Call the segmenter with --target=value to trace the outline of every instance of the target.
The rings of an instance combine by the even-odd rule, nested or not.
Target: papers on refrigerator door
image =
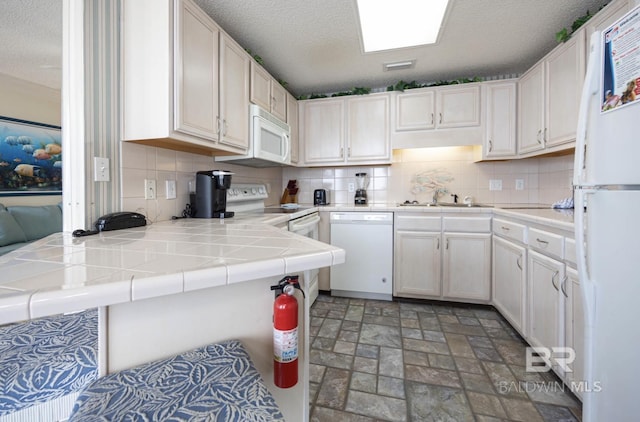
[[[603,52],[601,95],[602,113],[617,109],[640,101],[640,5],[602,32]]]

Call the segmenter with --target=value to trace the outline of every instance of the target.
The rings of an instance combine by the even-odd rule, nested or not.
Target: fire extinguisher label
[[[284,363],[295,361],[298,357],[298,327],[290,330],[281,330],[274,328],[274,361]]]

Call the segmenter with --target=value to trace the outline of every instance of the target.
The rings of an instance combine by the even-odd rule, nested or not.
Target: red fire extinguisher
[[[271,290],[276,290],[276,298],[274,303],[273,320],[274,327],[273,332],[274,358],[274,382],[277,387],[284,388],[289,388],[295,386],[298,380],[298,304],[294,294],[296,288],[302,290],[299,285],[298,280],[298,276],[289,276],[280,280],[279,284],[275,286],[271,286]]]

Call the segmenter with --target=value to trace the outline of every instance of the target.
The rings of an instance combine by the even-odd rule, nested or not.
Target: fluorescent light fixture
[[[435,43],[440,30],[449,0],[356,0],[360,23],[364,52],[370,52],[402,48]]]
[[[416,60],[415,59],[413,60],[408,60],[383,64],[383,70],[385,71],[400,70],[404,70],[409,69],[414,67],[415,65]]]

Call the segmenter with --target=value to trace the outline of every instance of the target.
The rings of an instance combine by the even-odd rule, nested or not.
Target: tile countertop
[[[8,323],[99,306],[105,306],[286,274],[343,263],[345,259],[344,250],[264,224],[256,223],[249,219],[225,220],[182,219],[156,223],[138,228],[105,232],[93,236],[73,238],[70,233],[57,233],[0,257],[2,272],[0,283],[0,324]]]
[[[520,219],[531,222],[549,225],[560,229],[572,231],[574,227],[573,210],[563,210],[553,209],[549,206],[537,204],[529,205],[534,208],[526,208],[528,204],[500,204],[484,207],[459,207],[437,206],[401,206],[397,204],[377,204],[362,206],[356,206],[352,204],[333,204],[325,206],[318,206],[319,211],[335,211],[339,212],[360,211],[378,211],[436,213],[490,213]]]

